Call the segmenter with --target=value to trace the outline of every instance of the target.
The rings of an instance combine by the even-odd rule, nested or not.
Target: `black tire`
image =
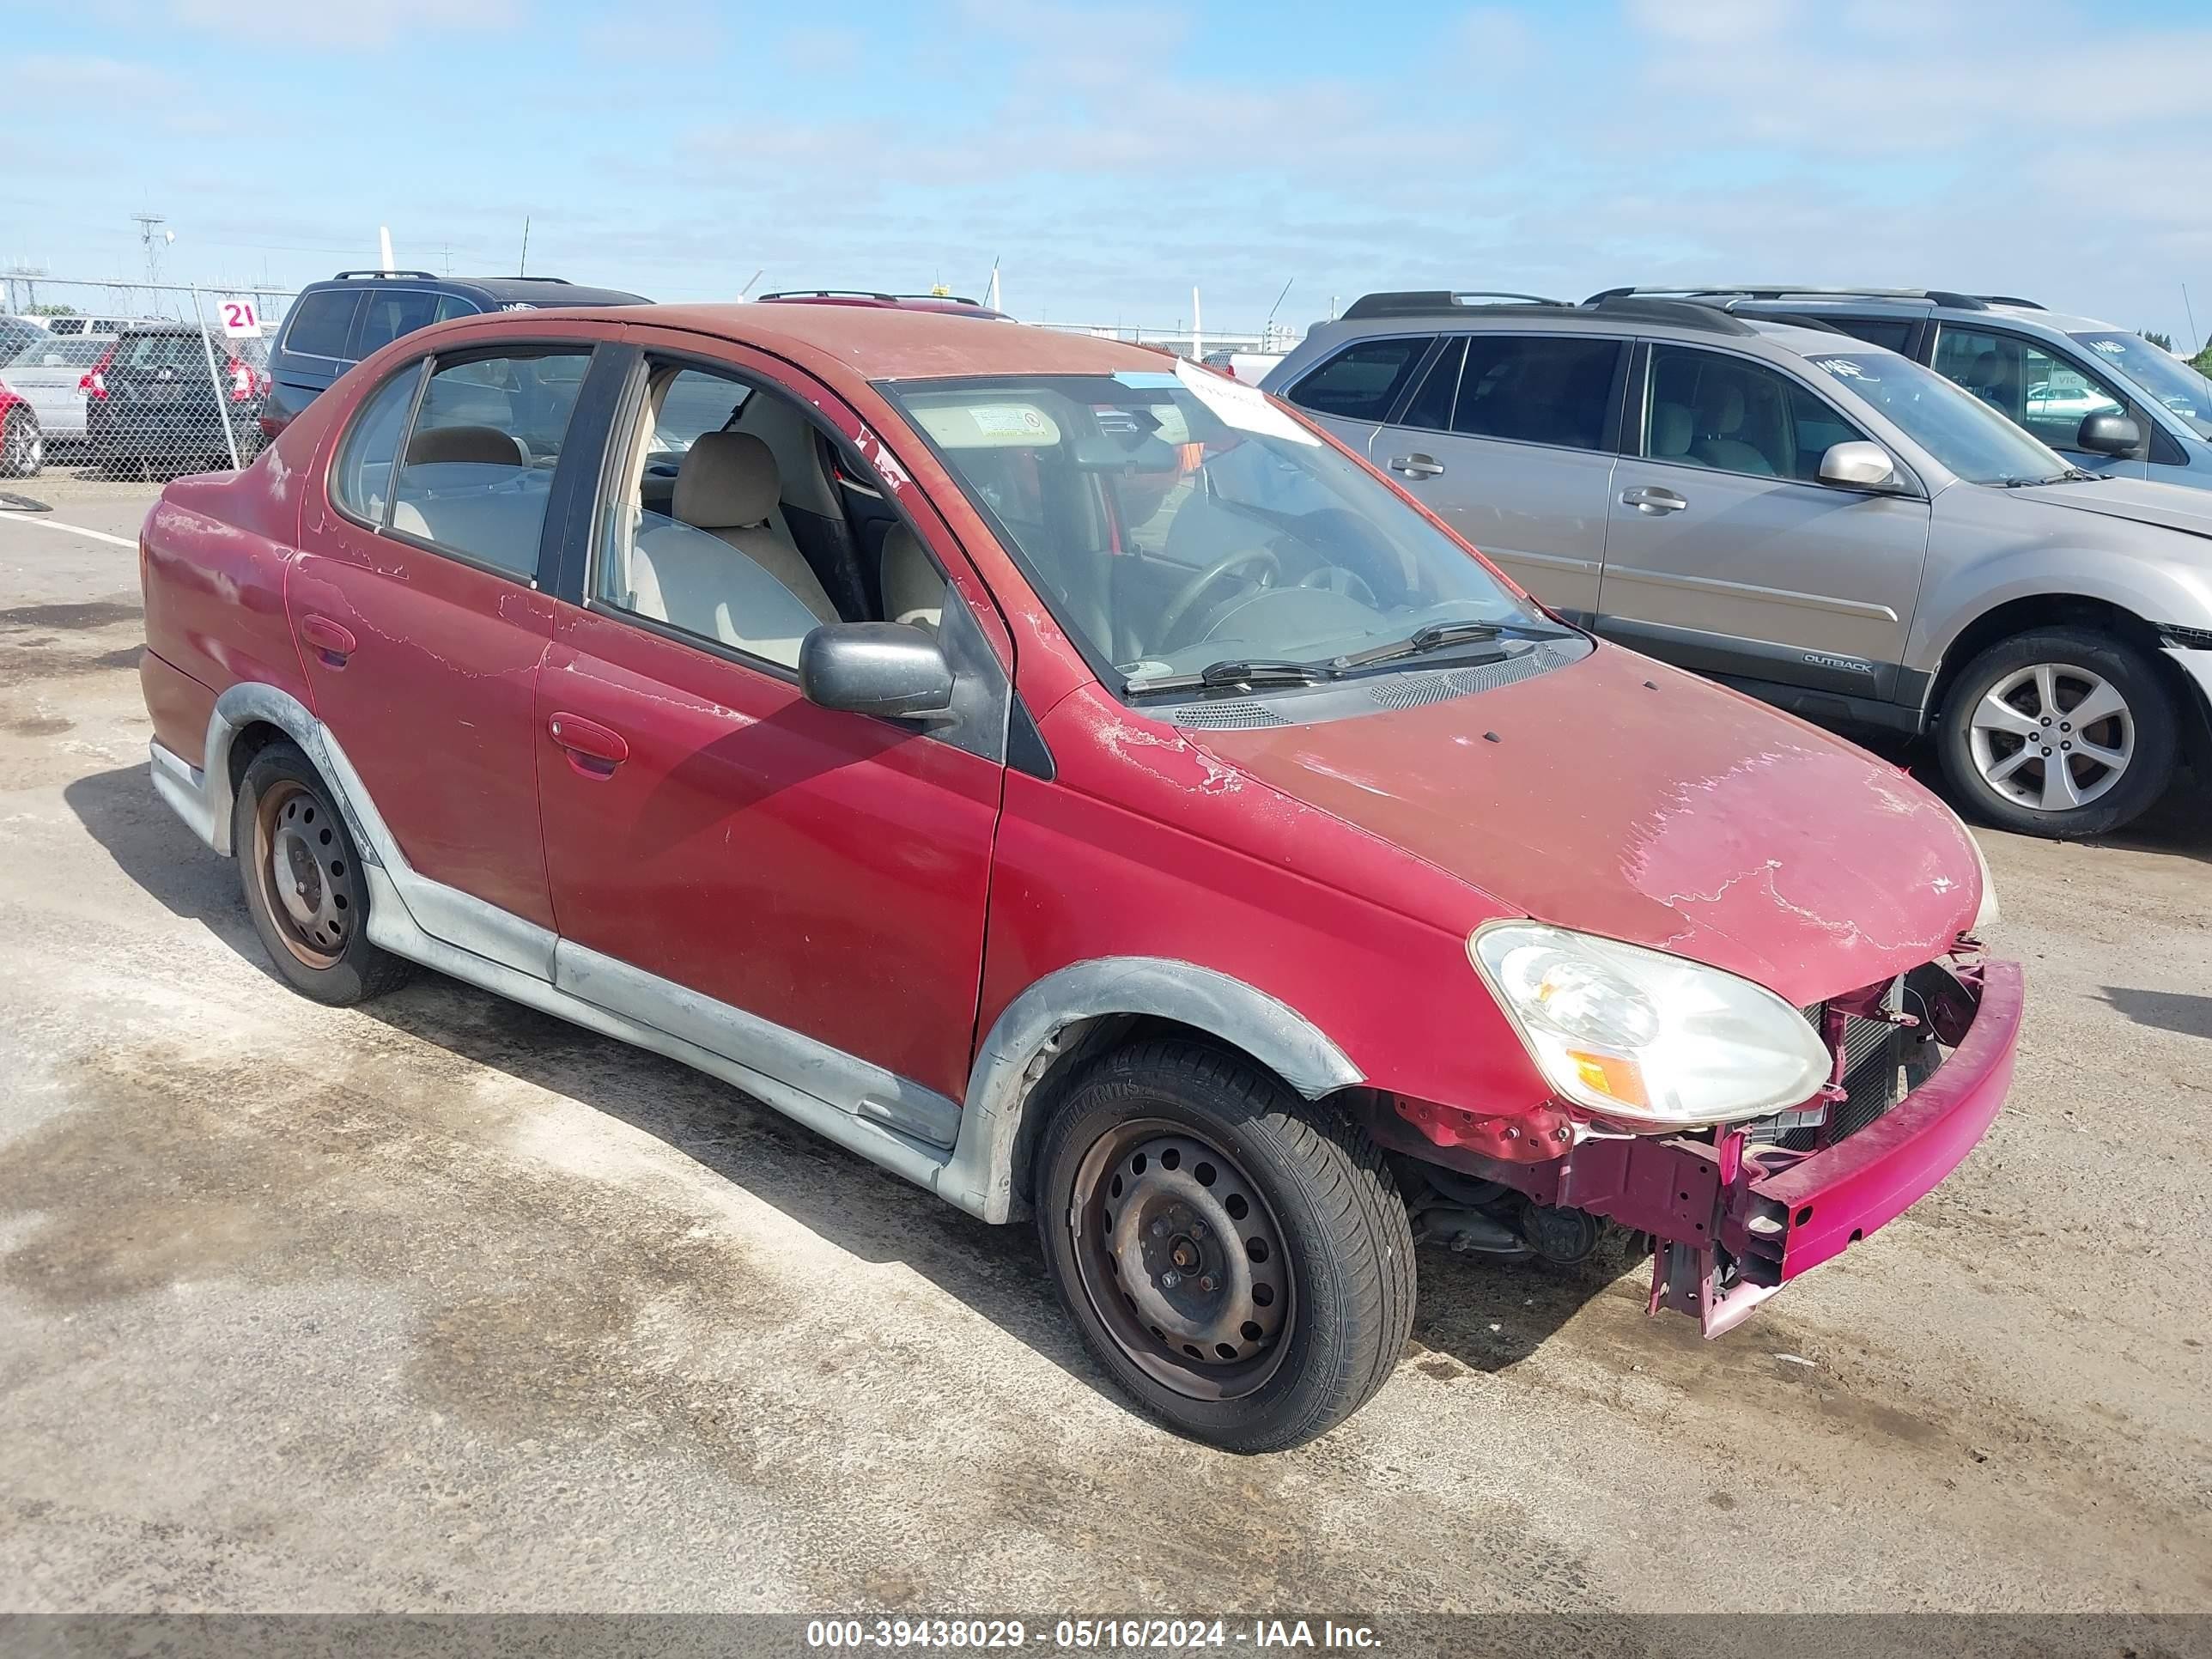
[[[2019,833],[2065,840],[2110,833],[2136,818],[2165,793],[2177,765],[2179,711],[2158,665],[2133,646],[2100,629],[2061,625],[2033,630],[2001,641],[1972,659],[1948,688],[1939,720],[1937,744],[1945,774],[1966,811],[1987,823]],[[2048,807],[2009,793],[1984,775],[1984,756],[1977,750],[1976,720],[1985,697],[2046,664],[2056,671],[2054,708],[2042,714],[2043,701],[2033,685],[2023,685],[2006,702],[2023,717],[2046,729],[2035,739],[1984,732],[1980,744],[2002,764],[2014,761],[2019,745],[2035,752],[2018,757],[2019,788],[2045,799],[2045,767],[2064,763],[2084,802],[2076,807]],[[2094,682],[2104,682],[2124,701],[2125,712],[2076,732],[2064,717],[2084,702]],[[2118,752],[2119,737],[2127,740],[2127,763],[2116,769],[2063,746],[2093,732],[2101,752]]]
[[[38,476],[43,466],[43,441],[36,416],[28,407],[18,406],[0,416],[0,477],[17,478]]]
[[[371,944],[365,933],[369,902],[357,848],[324,781],[301,751],[289,741],[277,740],[258,751],[246,768],[234,805],[233,836],[247,908],[264,948],[279,975],[303,995],[333,1006],[356,1004],[396,988],[410,975],[410,964]],[[295,890],[289,901],[277,890],[279,864]]]
[[[1158,1039],[1109,1053],[1090,1064],[1056,1102],[1035,1157],[1036,1210],[1044,1255],[1064,1304],[1101,1364],[1148,1411],[1182,1434],[1237,1453],[1274,1452],[1312,1440],[1346,1419],[1389,1379],[1410,1332],[1417,1286],[1410,1222],[1380,1152],[1364,1133],[1239,1058],[1191,1042]],[[1193,1322],[1173,1336],[1149,1320],[1178,1294]],[[1212,1321],[1205,1340],[1237,1334],[1209,1352],[1184,1343]],[[1127,1287],[1124,1261],[1150,1280],[1133,1288],[1153,1299],[1143,1307]]]

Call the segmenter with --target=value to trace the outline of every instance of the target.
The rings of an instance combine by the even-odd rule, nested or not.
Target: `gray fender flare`
[[[262,682],[240,682],[221,693],[209,718],[200,780],[199,827],[211,848],[227,856],[234,854],[232,833],[234,793],[230,766],[230,751],[239,734],[255,724],[272,724],[298,744],[328,783],[364,860],[380,864],[384,830],[380,821],[372,828],[362,821],[356,802],[360,796],[357,777],[334,753],[319,719],[292,695]]]
[[[1034,982],[1006,1007],[984,1040],[971,1072],[954,1154],[938,1175],[940,1195],[990,1222],[1004,1222],[1013,1217],[1015,1162],[1028,1098],[1041,1067],[1060,1052],[1054,1040],[1071,1026],[1098,1017],[1156,1015],[1207,1032],[1251,1054],[1310,1100],[1364,1081],[1364,1074],[1332,1039],[1289,1005],[1228,975],[1188,962],[1144,957],[1115,957],[1072,963]]]

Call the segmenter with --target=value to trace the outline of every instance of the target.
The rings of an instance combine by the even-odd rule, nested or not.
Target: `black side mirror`
[[[2141,429],[2133,419],[2123,414],[2106,411],[2090,415],[2082,421],[2076,440],[2076,447],[2087,452],[2116,457],[2129,457],[2136,453],[2143,441]]]
[[[928,719],[951,714],[954,686],[954,672],[934,636],[919,627],[890,622],[825,624],[809,632],[801,642],[799,666],[800,692],[809,701],[825,708],[895,719]]]

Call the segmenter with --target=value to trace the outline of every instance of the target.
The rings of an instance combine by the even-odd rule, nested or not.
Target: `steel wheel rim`
[[[2069,811],[2095,802],[2116,787],[2132,761],[2136,743],[2135,722],[2124,695],[2105,677],[2074,664],[2043,663],[2016,669],[1992,684],[1975,705],[1970,725],[1970,746],[1976,771],[1989,787],[2014,805],[2049,811]]]
[[[286,947],[307,967],[326,969],[338,960],[349,939],[355,921],[346,852],[334,813],[310,789],[295,781],[283,780],[264,792],[256,805],[254,864],[267,908]]]
[[[1245,1397],[1263,1387],[1280,1368],[1297,1313],[1286,1243],[1273,1209],[1237,1162],[1184,1127],[1159,1120],[1139,1120],[1117,1126],[1095,1142],[1079,1166],[1071,1200],[1072,1245],[1079,1277],[1095,1314],[1122,1353],[1154,1381],[1186,1398],[1211,1401]]]

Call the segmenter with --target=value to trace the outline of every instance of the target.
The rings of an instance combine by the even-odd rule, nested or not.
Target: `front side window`
[[[547,500],[570,419],[591,360],[588,349],[548,349],[437,362],[426,386],[398,470],[391,527],[507,574],[527,578],[535,573]]]
[[[1830,406],[1780,371],[1748,360],[1692,347],[1654,343],[1651,349],[1643,428],[1643,453],[1649,459],[1755,477],[1817,483],[1821,458],[1832,445],[1865,436]]]
[[[1936,370],[2052,447],[2077,448],[2081,426],[2091,415],[2125,413],[2125,402],[2111,381],[2019,336],[1946,324],[1939,337],[1933,365]]]
[[[351,516],[373,526],[383,526],[390,497],[390,483],[399,447],[421,379],[422,365],[419,360],[381,386],[360,409],[341,446],[331,477],[331,493],[337,506]]]
[[[1012,376],[882,385],[1017,558],[1057,619],[1110,681],[1141,696],[1149,683],[1259,659],[1321,678],[1347,669],[1339,659],[1389,651],[1433,625],[1471,624],[1470,632],[1557,632],[1555,626],[1374,475],[1255,392],[1185,365],[1173,373]]]
[[[1893,354],[1844,349],[1809,359],[1810,365],[1896,425],[1944,467],[1965,481],[1989,484],[2031,484],[2056,480],[2069,473],[2069,465],[2048,447],[1942,376],[1917,363]]]
[[[1612,339],[1475,334],[1469,336],[1451,426],[1460,434],[1592,450],[1607,447],[1615,372],[1623,346]]]
[[[644,404],[601,522],[591,586],[596,602],[787,668],[796,667],[801,641],[814,627],[842,618],[793,532],[782,507],[780,466],[763,430],[811,441],[811,430],[798,414],[730,376],[694,368],[654,363],[648,372]]]
[[[2137,335],[2118,331],[2075,333],[2072,337],[2098,354],[2099,358],[2177,415],[2201,436],[2212,439],[2212,382],[2191,366]]]
[[[286,320],[283,339],[284,349],[300,354],[335,358],[343,358],[355,312],[362,295],[357,292],[343,289],[326,289],[306,294],[292,307]]]
[[[1288,394],[1291,400],[1320,415],[1377,422],[1386,420],[1431,343],[1428,337],[1404,337],[1355,343],[1300,380]]]

